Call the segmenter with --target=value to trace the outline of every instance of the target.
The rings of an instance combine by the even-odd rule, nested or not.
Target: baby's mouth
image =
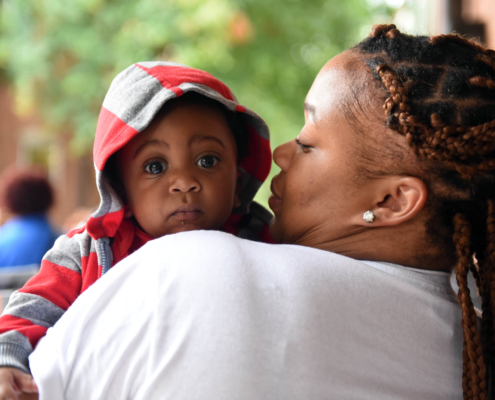
[[[199,207],[192,205],[185,205],[178,208],[172,213],[170,214],[169,218],[173,218],[183,222],[193,221],[200,217],[203,213],[202,211]]]

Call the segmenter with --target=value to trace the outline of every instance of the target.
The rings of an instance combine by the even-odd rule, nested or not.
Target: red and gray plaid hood
[[[250,203],[261,185],[268,175],[271,165],[271,154],[269,140],[269,130],[264,120],[251,110],[239,104],[235,97],[227,86],[206,72],[171,62],[141,62],[133,65],[122,72],[114,79],[104,100],[98,121],[93,153],[96,172],[97,185],[101,200],[99,207],[86,224],[86,229],[94,240],[104,237],[113,237],[121,224],[124,213],[122,201],[104,177],[102,172],[109,157],[120,149],[150,124],[156,114],[168,100],[178,97],[189,91],[193,91],[218,101],[231,111],[242,113],[248,125],[249,139],[249,155],[241,162],[240,167],[243,173],[242,187],[240,197],[242,205],[236,210],[236,214],[247,212]]]

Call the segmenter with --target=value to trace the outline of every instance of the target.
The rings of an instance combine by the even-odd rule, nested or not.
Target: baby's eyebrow
[[[169,145],[169,144],[162,140],[154,139],[150,140],[149,140],[142,144],[136,151],[133,158],[137,158],[136,157],[138,154],[140,152],[145,148],[149,146],[156,146],[154,145],[163,146],[167,148],[171,147]]]
[[[188,143],[189,147],[192,143],[200,141],[211,140],[219,143],[224,149],[225,147],[222,141],[219,139],[215,137],[203,135],[204,134],[196,134],[189,139]]]

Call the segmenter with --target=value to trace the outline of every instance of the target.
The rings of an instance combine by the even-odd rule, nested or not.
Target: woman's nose
[[[285,143],[279,146],[274,150],[273,155],[273,159],[276,165],[280,167],[282,171],[285,171],[289,168],[296,145],[293,139],[290,141]]]
[[[169,175],[171,179],[170,187],[169,189],[171,193],[179,193],[198,192],[201,188],[199,181],[197,179],[190,171],[179,169],[170,174],[173,171],[169,171]]]

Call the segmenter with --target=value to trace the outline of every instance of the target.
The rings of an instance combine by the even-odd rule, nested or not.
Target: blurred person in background
[[[49,222],[47,213],[53,202],[53,190],[45,175],[38,168],[32,167],[24,170],[16,169],[8,169],[0,178],[0,209],[11,216],[0,229],[0,267],[18,267],[41,263],[42,257],[53,245],[58,234]]]

